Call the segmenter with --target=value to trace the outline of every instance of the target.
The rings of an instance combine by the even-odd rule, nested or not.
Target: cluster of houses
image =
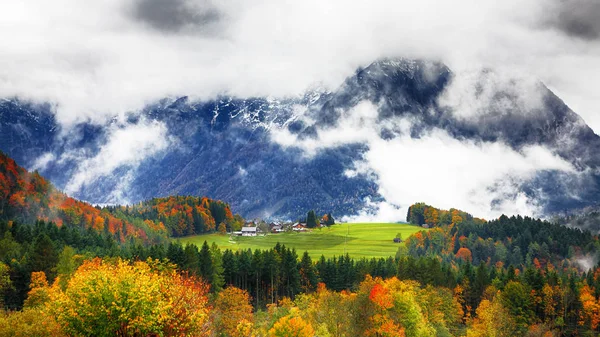
[[[256,236],[260,234],[264,235],[268,233],[275,234],[285,232],[303,232],[311,230],[308,229],[306,223],[302,222],[298,222],[294,223],[290,222],[272,222],[268,224],[264,223],[260,225],[261,221],[252,221],[250,222],[246,222],[241,229],[241,231],[235,231],[231,234],[239,236]],[[320,226],[325,226],[325,223],[321,223]]]

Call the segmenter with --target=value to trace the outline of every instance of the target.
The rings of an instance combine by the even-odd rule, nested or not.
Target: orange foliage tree
[[[459,258],[464,259],[462,260],[467,261],[471,262],[472,260],[472,255],[471,250],[465,247],[463,247],[459,249],[456,254],[456,257]]]

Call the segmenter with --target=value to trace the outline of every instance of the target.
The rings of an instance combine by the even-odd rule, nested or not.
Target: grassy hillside
[[[392,242],[397,233],[401,233],[403,240],[423,229],[417,226],[408,224],[386,223],[352,223],[334,225],[328,228],[316,229],[311,232],[270,234],[266,236],[250,237],[231,237],[227,235],[216,234],[191,236],[179,239],[183,244],[192,243],[201,246],[205,240],[211,245],[213,241],[222,249],[270,249],[278,242],[298,251],[299,255],[304,251],[308,251],[314,259],[321,256],[330,257],[348,253],[354,258],[369,257],[381,257],[394,256],[400,244]]]

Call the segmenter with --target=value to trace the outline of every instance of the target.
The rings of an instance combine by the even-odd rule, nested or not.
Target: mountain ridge
[[[391,120],[410,119],[409,137],[417,139],[434,130],[443,130],[456,139],[477,142],[504,142],[517,153],[528,146],[541,145],[573,166],[575,173],[544,169],[520,186],[520,190],[542,203],[544,212],[549,213],[588,206],[600,202],[600,176],[593,171],[600,166],[600,138],[562,100],[540,83],[533,86],[540,98],[532,107],[522,100],[519,82],[504,81],[499,75],[489,71],[481,72],[469,86],[481,105],[468,116],[459,107],[448,103],[445,97],[458,77],[442,63],[407,59],[381,59],[355,72],[336,90],[314,90],[292,98],[257,97],[244,99],[224,96],[208,101],[193,101],[186,96],[162,100],[146,107],[138,114],[130,114],[122,128],[143,123],[160,123],[174,142],[130,167],[125,165],[88,183],[75,193],[77,197],[100,203],[114,203],[121,200],[111,199],[110,192],[124,184],[126,200],[134,202],[150,198],[175,194],[208,195],[230,202],[232,207],[248,217],[294,218],[313,208],[320,212],[333,212],[337,215],[353,215],[362,210],[367,199],[375,202],[384,200],[377,182],[363,175],[348,176],[347,172],[367,153],[369,144],[351,142],[320,149],[309,158],[299,146],[283,146],[273,140],[273,130],[285,130],[292,139],[317,141],[324,130],[334,129],[348,116],[344,114],[362,102],[371,102],[377,109],[376,122],[382,125]],[[6,101],[0,105],[0,147],[33,168],[36,160],[49,152],[53,158],[42,171],[60,186],[65,186],[76,171],[79,159],[68,154],[85,152],[81,158],[93,157],[110,136],[111,125],[98,126],[85,123],[76,126],[78,138],[64,142],[58,141],[57,124],[48,110],[46,119],[31,118],[12,122],[6,116],[18,113],[13,101]],[[392,141],[404,132],[398,128],[381,126],[378,137]],[[31,137],[16,138],[18,126],[30,130]],[[35,111],[32,106],[20,105],[21,110]],[[37,155],[28,155],[24,148],[32,148]],[[117,180],[114,176],[131,177],[126,181]],[[570,189],[569,193],[561,193],[560,189]]]

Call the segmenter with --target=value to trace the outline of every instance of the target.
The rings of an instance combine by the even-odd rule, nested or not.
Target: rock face
[[[338,128],[348,116],[347,112],[366,102],[375,107],[377,129],[374,136],[386,141],[402,135],[418,138],[435,130],[442,130],[455,139],[473,142],[501,142],[517,152],[534,145],[543,146],[572,165],[576,171],[542,170],[519,186],[519,191],[538,199],[545,212],[556,212],[593,205],[599,201],[600,138],[556,96],[541,83],[523,84],[515,80],[506,79],[488,70],[473,75],[462,83],[444,64],[402,59],[383,59],[358,70],[334,91],[312,90],[299,97],[279,98],[261,97],[251,98],[221,97],[212,101],[195,102],[186,97],[162,100],[122,119],[115,119],[103,125],[78,124],[64,137],[48,105],[35,105],[15,99],[0,101],[0,149],[28,168],[37,168],[58,187],[67,188],[73,176],[85,169],[81,167],[82,158],[92,158],[100,153],[114,131],[133,125],[155,123],[165,130],[168,146],[136,161],[115,167],[69,192],[76,197],[95,203],[134,202],[149,198],[174,194],[206,195],[229,202],[233,210],[247,216],[295,218],[314,208],[319,212],[333,212],[335,216],[356,214],[364,205],[365,198],[375,201],[382,199],[377,180],[365,174],[347,174],[365,154],[370,145],[360,141],[345,141],[333,146],[319,148],[308,156],[305,148],[294,146],[295,142],[319,142],[321,132]],[[388,122],[401,120],[408,123],[401,124]]]

